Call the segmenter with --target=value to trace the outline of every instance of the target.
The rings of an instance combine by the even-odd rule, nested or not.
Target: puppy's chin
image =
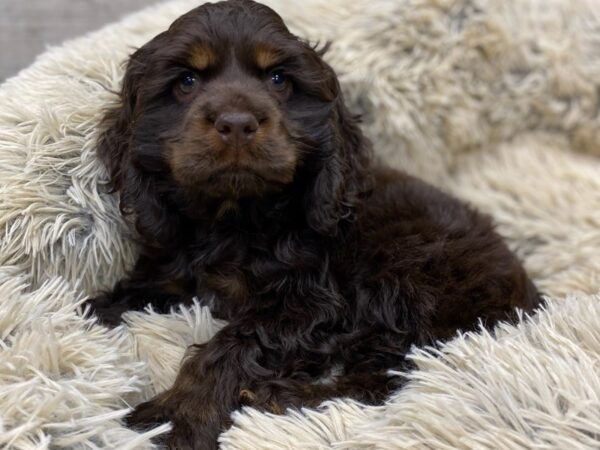
[[[199,173],[191,174],[189,170],[186,179],[179,178],[179,184],[190,198],[200,202],[203,198],[212,203],[216,201],[233,201],[250,198],[261,198],[273,193],[280,192],[293,182],[294,176],[294,167],[276,168],[257,170],[250,168],[231,167],[207,173]]]
[[[232,200],[251,197],[262,197],[268,193],[281,190],[283,183],[280,183],[268,180],[259,174],[246,169],[232,169],[220,171],[211,175],[202,183],[196,188],[201,194],[213,199],[217,199]]]

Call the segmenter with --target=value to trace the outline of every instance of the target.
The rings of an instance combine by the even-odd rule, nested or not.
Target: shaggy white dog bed
[[[552,298],[544,311],[516,326],[501,326],[493,333],[464,334],[438,349],[415,349],[412,355],[418,366],[408,386],[380,407],[365,407],[346,400],[333,400],[317,411],[290,411],[286,416],[273,416],[248,409],[235,413],[235,425],[220,437],[224,449],[504,448],[573,449],[600,448],[600,182],[600,2],[587,0],[301,0],[267,1],[281,13],[294,31],[313,40],[333,40],[328,59],[338,71],[352,109],[365,115],[365,128],[382,158],[460,196],[495,216],[501,231],[521,257],[537,285]],[[150,437],[169,426],[141,435],[122,427],[120,419],[130,407],[170,385],[187,344],[208,340],[221,325],[199,306],[166,315],[130,313],[125,325],[110,331],[76,312],[85,296],[112,285],[136,259],[129,228],[117,211],[116,199],[104,192],[106,173],[94,156],[102,110],[116,99],[126,56],[198,2],[185,0],[153,7],[95,33],[46,52],[33,66],[0,87],[0,448],[151,448]]]

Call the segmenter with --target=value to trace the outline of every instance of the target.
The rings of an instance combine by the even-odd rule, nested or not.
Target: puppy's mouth
[[[255,196],[263,194],[264,192],[279,189],[286,184],[285,180],[278,177],[276,170],[272,169],[272,175],[270,176],[267,171],[260,171],[254,168],[241,165],[233,165],[228,167],[217,170],[209,175],[205,181],[205,193],[212,196],[233,197],[238,197]]]
[[[239,164],[232,164],[230,166],[216,170],[209,175],[207,182],[213,182],[225,177],[257,177],[263,179],[265,178],[254,168]]]

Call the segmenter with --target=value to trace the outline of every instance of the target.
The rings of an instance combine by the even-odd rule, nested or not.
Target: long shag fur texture
[[[265,1],[280,13],[295,33],[317,40],[334,42],[327,58],[339,75],[351,110],[363,114],[365,131],[375,142],[379,157],[457,195],[494,216],[503,235],[522,258],[539,288],[552,298],[546,310],[516,326],[501,326],[495,332],[464,335],[437,349],[415,349],[412,356],[419,369],[408,375],[412,381],[383,407],[368,408],[343,400],[332,401],[319,411],[295,411],[279,417],[247,410],[236,413],[234,426],[220,437],[224,449],[507,448],[599,448],[600,436],[600,297],[600,201],[600,6],[593,0],[488,0],[304,0],[301,9],[295,0]],[[186,345],[207,341],[222,325],[197,306],[167,315],[131,313],[122,327],[109,331],[77,313],[86,295],[111,286],[136,259],[129,226],[120,218],[115,198],[105,192],[106,173],[94,154],[103,109],[116,100],[126,56],[199,2],[184,0],[153,7],[93,34],[47,52],[33,66],[0,86],[0,445],[9,448],[151,448],[150,437],[167,429],[168,425],[141,436],[119,423],[130,407],[171,385]]]

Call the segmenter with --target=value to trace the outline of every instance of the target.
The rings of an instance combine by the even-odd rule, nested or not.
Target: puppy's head
[[[128,63],[119,107],[107,114],[108,129],[100,141],[99,152],[109,169],[113,187],[121,192],[122,206],[133,209],[142,217],[155,232],[161,228],[157,222],[166,221],[165,204],[171,196],[215,200],[236,200],[278,192],[293,184],[304,183],[308,203],[320,202],[308,216],[316,228],[328,226],[323,221],[338,221],[340,212],[336,206],[344,200],[344,186],[361,159],[362,135],[343,105],[338,82],[333,71],[313,48],[290,33],[280,17],[269,8],[249,0],[231,0],[198,7],[176,20],[167,31],[156,37],[133,54]]]

